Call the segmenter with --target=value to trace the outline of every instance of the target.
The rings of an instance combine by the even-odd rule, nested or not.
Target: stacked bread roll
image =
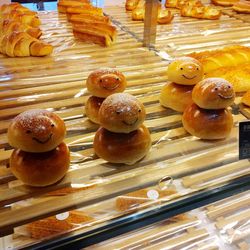
[[[42,41],[38,40],[42,34],[39,26],[41,23],[36,13],[23,6],[18,3],[12,3],[10,4],[5,4],[0,7],[0,51],[1,53],[11,57],[37,56],[45,56],[51,54],[53,50],[52,46]]]
[[[234,102],[235,94],[232,85],[227,81],[221,78],[206,78],[197,84],[193,89],[192,96],[194,103],[188,106],[184,111],[182,120],[184,128],[192,135],[196,136],[202,139],[210,139],[208,140],[221,139],[225,138],[230,134],[233,124],[233,118],[231,113],[228,108]]]
[[[8,130],[8,139],[11,146],[15,148],[10,158],[10,168],[13,174],[25,184],[32,186],[47,186],[55,183],[63,178],[69,167],[70,159],[70,155],[68,147],[63,141],[66,133],[66,128],[64,123],[59,116],[46,110],[35,109],[37,110],[30,110],[22,113],[15,117],[11,123]]]
[[[160,102],[162,106],[170,108],[176,111],[183,112],[187,105],[193,103],[192,98],[192,91],[195,84],[202,80],[203,76],[203,68],[201,63],[195,59],[188,57],[182,57],[174,60],[168,67],[168,78],[171,82],[166,84],[161,91],[160,98]]]
[[[112,163],[123,163],[131,165],[144,157],[151,147],[151,139],[149,131],[143,124],[146,115],[144,106],[138,99],[131,95],[126,93],[117,93],[107,97],[102,104],[99,111],[99,119],[101,127],[98,130],[95,135],[94,144],[95,153],[100,157]]]
[[[85,107],[85,112],[88,118],[93,122],[99,124],[99,118],[98,113],[101,105],[105,98],[112,94],[124,91],[127,85],[125,76],[119,71],[115,69],[109,68],[99,69],[94,71],[88,76],[86,84],[88,90],[92,95],[87,101]]]

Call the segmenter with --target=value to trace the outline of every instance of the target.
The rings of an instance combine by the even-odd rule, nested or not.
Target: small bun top
[[[167,73],[168,75],[168,80],[178,84],[185,85],[194,85],[203,79],[203,77],[204,73],[202,64],[197,60],[193,58],[189,57],[181,57],[176,59],[169,64]]]
[[[29,152],[46,152],[51,150],[57,147],[63,140],[65,136],[66,132],[66,128],[64,122],[60,117],[53,113],[46,110],[36,109],[23,112],[15,117],[9,126],[8,131],[8,136],[9,144],[13,147],[18,148],[24,151]]]
[[[112,95],[111,95],[105,99],[100,108],[99,113],[100,125],[106,129],[112,132],[119,133],[129,133],[134,130],[136,130],[144,121],[146,116],[145,111],[144,105],[135,97],[129,94],[125,93],[117,93]]]
[[[232,84],[231,84],[227,81],[221,78],[207,78],[195,85],[195,86],[192,93],[192,98],[195,103],[200,107],[206,109],[223,109],[233,104],[235,97],[235,93]]]
[[[86,85],[89,92],[94,96],[98,97],[105,98],[112,94],[122,92],[125,90],[126,86],[126,80],[124,75],[119,71],[115,69],[109,68],[105,68],[107,69],[100,69],[93,72],[88,76]]]

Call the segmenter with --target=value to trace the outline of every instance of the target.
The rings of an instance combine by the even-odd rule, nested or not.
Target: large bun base
[[[160,96],[160,104],[165,107],[170,108],[174,110],[179,112],[183,112],[187,106],[193,103],[192,98],[192,91],[194,86],[182,85],[171,82],[167,84],[162,88]]]
[[[48,152],[42,153],[32,153],[23,151],[19,149],[15,149],[12,154],[10,158],[10,168],[13,174],[25,184],[30,186],[41,187],[51,185],[62,179],[68,170],[70,162],[70,153],[67,145],[63,142],[57,147],[53,150]]]
[[[125,163],[130,165],[138,161],[144,157],[148,152],[151,146],[151,139],[149,131],[143,124],[136,130],[132,132],[127,134],[123,133],[114,133],[107,130],[102,127],[99,128],[95,135],[94,141],[94,145],[95,153],[101,158],[109,162],[114,163]]]
[[[192,135],[204,139],[212,140],[217,139],[223,139],[229,136],[230,133],[233,126],[233,118],[231,113],[228,109],[212,110],[208,110],[200,108],[196,104],[192,104],[186,108],[183,114],[182,121],[184,128]]]
[[[100,107],[102,103],[105,99],[106,98],[101,98],[93,96],[91,96],[87,101],[85,107],[85,112],[87,117],[93,122],[97,124],[99,124],[99,115],[98,115]]]

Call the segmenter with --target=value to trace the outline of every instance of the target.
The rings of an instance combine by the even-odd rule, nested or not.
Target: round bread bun
[[[193,84],[192,86],[176,84],[172,82],[168,83],[162,88],[160,96],[160,104],[165,107],[170,108],[174,110],[179,112],[183,112],[186,107],[190,104],[194,102],[192,100],[192,96]]]
[[[9,143],[12,147],[20,149],[27,152],[44,152],[49,151],[57,147],[63,140],[65,136],[66,132],[66,128],[63,120],[57,115],[47,110],[36,109],[23,112],[14,118],[10,125],[8,129],[8,139]]]
[[[231,84],[227,81],[221,78],[207,78],[195,85],[195,86],[192,93],[192,98],[194,102],[195,103],[200,107],[206,109],[222,109],[227,107],[233,104],[234,102],[235,97],[235,93],[232,84]]]
[[[63,142],[53,150],[48,152],[42,153],[32,153],[23,151],[19,149],[15,149],[12,154],[10,158],[10,168],[13,174],[25,184],[27,185],[39,187],[47,186],[53,184],[62,179],[68,170],[70,162],[70,153],[68,148],[66,144]]]
[[[187,85],[194,85],[203,79],[204,72],[202,64],[197,60],[193,58],[189,57],[181,57],[176,59],[169,64],[167,73],[168,75],[168,80],[174,82],[178,84]]]
[[[212,110],[203,109],[199,107],[195,104],[192,104],[186,108],[183,114],[182,120],[183,126],[190,134],[203,139],[213,140],[214,139],[222,139],[228,137],[230,133],[233,126],[233,118],[231,113],[228,109]]]
[[[87,117],[93,122],[97,124],[99,124],[99,115],[98,115],[100,107],[102,103],[105,99],[106,98],[101,98],[93,96],[90,96],[87,101],[85,107],[85,112]]]
[[[125,163],[130,165],[138,161],[144,157],[148,152],[151,146],[151,139],[149,130],[143,125],[139,127],[139,128],[132,132],[127,134],[123,133],[114,133],[109,131],[102,127],[98,129],[95,135],[94,142],[94,149],[96,154],[101,158],[109,162],[114,163]]]
[[[98,97],[105,98],[112,94],[122,92],[125,90],[127,84],[126,81],[125,76],[119,71],[115,69],[109,68],[105,68],[107,69],[100,69],[93,72],[88,76],[86,84],[88,91],[94,96]]]
[[[241,100],[242,103],[250,107],[250,91],[247,91],[243,96]]]
[[[100,125],[108,130],[112,132],[119,133],[129,133],[132,131],[137,129],[144,121],[146,115],[144,105],[135,97],[129,94],[125,93],[117,93],[112,95],[111,95],[104,100],[101,106],[99,111],[99,115]]]

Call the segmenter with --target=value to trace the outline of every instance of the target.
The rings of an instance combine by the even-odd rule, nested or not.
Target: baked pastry
[[[231,112],[227,109],[219,109],[215,110],[203,109],[199,107],[194,103],[187,107],[184,111],[182,119],[183,126],[187,132],[194,136],[204,139],[212,140],[217,139],[223,139],[229,136],[233,125],[233,118]]]
[[[168,83],[162,88],[160,96],[160,104],[165,107],[170,108],[174,110],[179,112],[183,112],[186,107],[192,103],[193,103],[192,96],[193,85],[182,85],[171,82],[172,83]]]
[[[10,124],[8,130],[8,139],[9,143],[12,147],[19,148],[24,151],[31,152],[44,152],[52,150],[58,146],[63,140],[65,136],[66,132],[65,124],[61,118],[55,114],[49,111],[45,110],[37,109],[26,111],[16,116]]]
[[[221,67],[234,66],[236,66],[250,61],[250,48],[248,47],[237,45],[233,45],[235,46],[228,46],[223,48],[223,49],[193,53],[189,54],[188,56],[196,59],[202,64],[204,69],[204,73],[206,74]]]
[[[190,57],[181,57],[176,59],[169,64],[167,72],[168,76],[168,80],[174,82],[178,84],[187,85],[194,85],[201,80],[202,80],[203,76],[203,68],[200,62]]]
[[[109,24],[110,22],[110,18],[107,16],[102,16],[96,15],[89,13],[85,13],[87,14],[73,14],[69,16],[68,20],[73,23],[87,23],[98,22],[105,23]]]
[[[177,6],[177,4],[178,0],[166,0],[165,3],[165,7],[168,8],[176,8]]]
[[[195,86],[192,93],[192,98],[194,102],[195,103],[200,107],[206,109],[223,109],[233,104],[234,103],[235,95],[233,87],[229,82],[221,78],[207,78],[195,85]]]
[[[135,97],[129,94],[125,93],[117,93],[109,96],[104,100],[100,108],[99,113],[99,118],[101,126],[110,131],[116,133],[129,133],[135,130],[141,126],[144,121],[146,116],[145,111],[144,105]]]
[[[237,92],[244,92],[250,90],[250,63],[245,63],[247,64],[242,64],[237,66],[225,67],[221,67],[206,74],[206,77],[219,77],[224,79],[230,82],[233,86],[234,91]]]
[[[140,21],[144,20],[145,12],[145,3],[142,5],[138,5],[132,12],[132,20],[136,21]]]
[[[174,17],[170,11],[165,9],[164,10],[162,9],[158,11],[157,23],[160,24],[166,24],[170,23],[173,19]]]
[[[94,149],[96,154],[101,158],[109,162],[114,163],[123,163],[131,165],[143,158],[148,152],[151,146],[151,139],[150,134],[147,128],[143,125],[142,125],[130,133],[113,133],[102,127],[99,128],[96,133],[94,139]]]
[[[66,9],[69,7],[77,7],[90,5],[90,4],[89,0],[60,0],[57,2],[58,12],[62,13],[66,13]]]
[[[67,15],[78,14],[91,14],[96,15],[103,16],[103,12],[102,8],[95,7],[91,5],[83,5],[85,6],[73,7],[67,7],[66,10]]]
[[[250,107],[250,90],[246,92],[243,96],[241,100],[242,103]]]
[[[90,96],[87,101],[85,107],[85,112],[87,117],[93,122],[97,124],[99,124],[99,110],[102,103],[105,99],[106,98],[102,98],[94,96]]]
[[[50,151],[42,153],[32,153],[23,151],[19,149],[15,149],[12,154],[10,158],[10,168],[13,174],[25,184],[32,186],[41,187],[51,185],[62,179],[68,170],[70,162],[70,155],[69,150],[66,144],[62,142],[54,149]]]
[[[180,14],[182,15],[180,16],[192,17],[200,19],[205,19],[214,20],[219,19],[221,15],[221,11],[217,9],[210,6],[203,6],[199,7],[195,6],[184,5],[181,9]]]
[[[236,1],[233,6],[232,8],[234,8],[232,9],[239,13],[250,13],[250,3],[249,1],[241,0],[240,1]]]
[[[225,6],[232,6],[240,0],[211,0],[211,4],[212,3],[216,5]]]
[[[125,91],[126,85],[127,85],[125,76],[118,70],[117,69],[109,68],[102,68],[104,69],[99,69],[94,71],[88,76],[86,84],[88,91],[93,95],[97,97],[105,98],[112,94]]]
[[[159,199],[175,194],[176,194],[176,190],[172,189],[161,190],[157,188],[151,188],[153,189],[147,188],[147,189],[143,189],[132,192],[121,196],[117,197],[116,202],[116,209],[119,211],[125,211],[131,209],[136,209],[140,208],[140,205],[147,202],[153,201],[153,199],[148,195],[151,189],[159,193]]]
[[[9,34],[15,31],[18,32],[25,32],[29,34],[31,36],[38,39],[42,34],[40,28],[35,28],[17,21],[15,21],[11,19],[2,19],[4,20],[0,20],[0,38],[1,36]]]
[[[181,9],[186,6],[193,7],[200,7],[204,6],[200,0],[177,0],[176,8]]]
[[[20,3],[16,2],[11,2],[13,3],[5,4],[1,5],[0,8],[0,13],[3,14],[9,13],[14,10],[16,10],[21,13],[31,13],[36,14],[36,12],[32,11],[29,9],[21,5]]]
[[[41,239],[46,238],[60,234],[65,233],[75,228],[82,226],[83,223],[90,222],[94,220],[94,218],[80,211],[79,211],[74,210],[69,212],[68,216],[66,219],[62,220],[57,219],[57,216],[53,216],[30,223],[27,225],[27,229],[30,234],[31,238],[37,239]]]
[[[125,7],[127,11],[131,11],[134,10],[137,6],[139,2],[139,0],[126,0]]]

